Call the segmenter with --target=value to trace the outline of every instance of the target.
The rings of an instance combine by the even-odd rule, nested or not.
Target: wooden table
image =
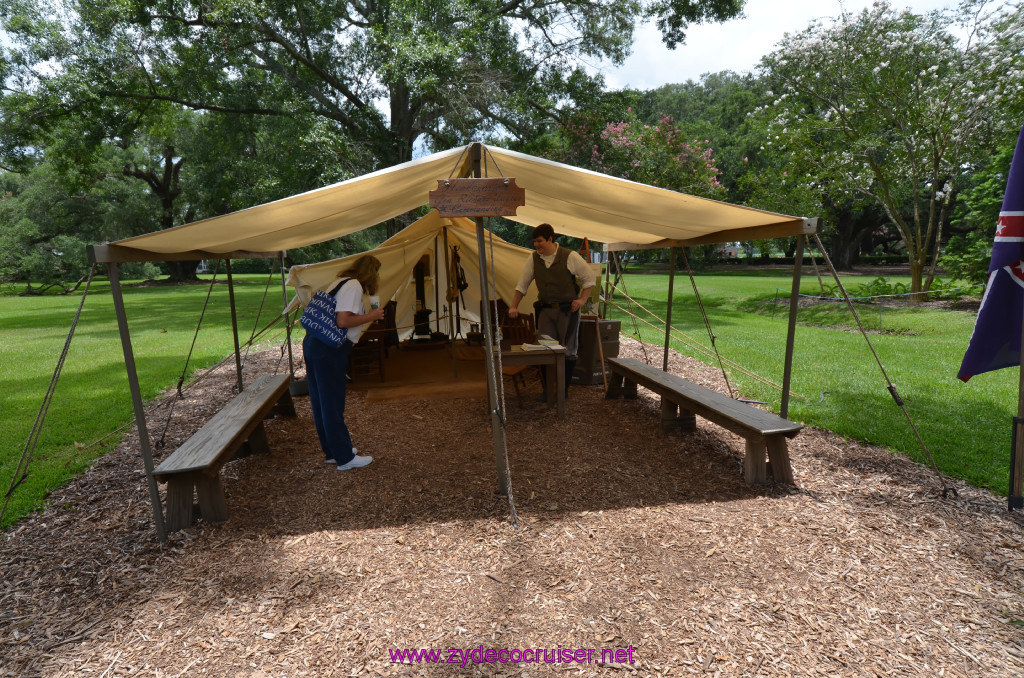
[[[507,350],[501,351],[501,362],[503,366],[545,366],[549,368],[545,370],[546,378],[545,390],[548,406],[557,405],[557,416],[563,419],[565,415],[565,387],[567,375],[565,373],[565,350],[563,346],[555,345],[537,349],[525,350],[520,346],[513,346]]]

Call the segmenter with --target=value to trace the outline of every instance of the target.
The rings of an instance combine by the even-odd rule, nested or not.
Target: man
[[[538,292],[538,301],[535,305],[537,330],[542,334],[557,339],[565,348],[565,390],[568,397],[568,388],[577,359],[579,321],[581,307],[585,304],[596,281],[590,268],[578,253],[561,247],[554,241],[555,235],[551,224],[544,223],[533,229],[532,238],[536,252],[526,261],[515,291],[508,315],[513,319],[518,316],[518,307],[530,285],[531,281],[536,281]]]

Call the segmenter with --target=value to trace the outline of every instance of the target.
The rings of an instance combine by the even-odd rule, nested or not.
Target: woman
[[[372,456],[360,456],[354,447],[344,417],[347,369],[353,346],[357,343],[365,325],[384,317],[384,308],[371,309],[367,314],[362,303],[362,294],[374,295],[377,291],[380,262],[371,255],[364,255],[356,260],[352,266],[338,275],[342,282],[333,289],[336,302],[336,319],[339,327],[348,329],[347,338],[339,349],[331,347],[307,333],[303,341],[303,347],[309,393],[313,416],[321,447],[328,463],[335,464],[340,472],[367,466],[372,462]]]

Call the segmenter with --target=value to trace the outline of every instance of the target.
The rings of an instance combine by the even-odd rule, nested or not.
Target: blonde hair
[[[375,257],[367,254],[360,257],[348,268],[338,274],[339,278],[346,277],[358,280],[366,294],[376,294],[379,282],[379,271],[381,264],[379,260]]]

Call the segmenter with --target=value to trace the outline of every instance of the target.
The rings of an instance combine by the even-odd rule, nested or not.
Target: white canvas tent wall
[[[803,235],[815,232],[816,220],[773,213],[677,193],[482,144],[445,151],[333,185],[241,211],[114,242],[88,246],[90,262],[107,265],[118,322],[158,535],[164,540],[162,513],[156,488],[145,416],[118,278],[118,262],[247,258],[276,256],[285,250],[334,239],[385,221],[428,203],[428,194],[445,178],[471,176],[512,176],[525,191],[526,203],[511,219],[530,226],[549,221],[562,234],[605,243],[608,250],[680,246],[799,235],[793,290],[798,290]],[[795,291],[791,308],[784,388],[788,386],[795,321]],[[483,246],[482,225],[477,225],[477,242]]]
[[[462,323],[459,329],[464,336],[471,322],[480,322],[479,314],[481,298],[479,255],[475,224],[470,218],[442,218],[435,209],[371,251],[382,263],[378,294],[382,300],[394,299],[396,303],[396,322],[401,340],[412,334],[416,297],[412,268],[425,256],[430,257],[429,278],[426,282],[425,307],[432,311],[431,324],[436,327],[436,322],[446,311],[445,301],[449,278],[444,247],[457,246],[468,286],[461,296],[459,313]],[[488,233],[485,238],[486,255],[491,278],[490,298],[500,297],[506,304],[511,304],[515,284],[526,260],[533,252]],[[289,306],[305,305],[316,290],[328,290],[336,282],[338,274],[348,268],[362,253],[314,264],[291,266],[286,283],[295,288],[296,295]],[[531,286],[520,307],[527,313],[536,297],[536,288]],[[592,264],[596,278],[600,276],[601,264]],[[440,326],[442,332],[448,327],[446,319]]]

